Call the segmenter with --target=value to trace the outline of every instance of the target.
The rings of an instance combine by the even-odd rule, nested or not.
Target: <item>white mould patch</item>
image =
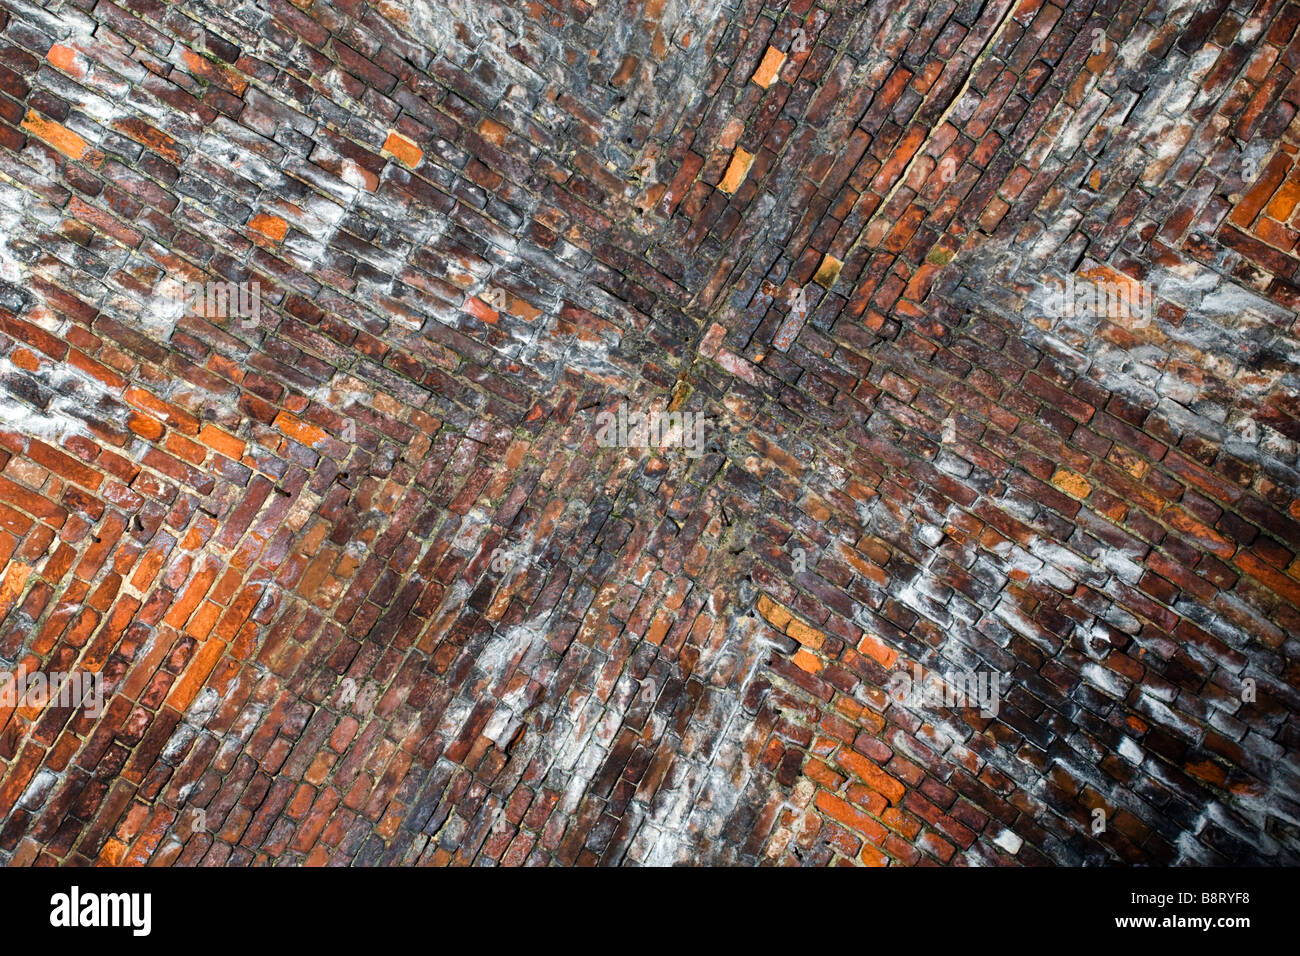
[[[658,832],[644,860],[646,865],[670,865],[698,858],[700,837],[716,835],[740,802],[753,772],[743,746],[755,729],[757,715],[750,716],[741,705],[752,681],[774,646],[761,635],[761,629],[741,624],[727,628],[727,640],[707,668],[697,666],[697,672],[707,686],[716,670],[730,659],[733,652],[742,656],[745,662],[744,679],[727,681],[727,687],[711,686],[697,708],[694,724],[704,726],[696,738],[689,731],[676,762],[681,771],[668,779],[650,804],[645,826]],[[699,748],[686,746],[699,739]]]
[[[490,516],[484,509],[476,507],[471,509],[463,518],[461,525],[451,543],[452,549],[463,556],[470,556],[475,550],[484,530],[490,522]]]
[[[107,411],[101,411],[102,403],[111,400],[111,394],[96,380],[69,366],[43,368],[34,373],[17,367],[6,357],[0,357],[0,375],[30,378],[44,386],[51,394],[44,412],[0,394],[0,422],[26,435],[56,442],[74,435],[94,438],[86,423],[86,419],[99,420],[107,416]]]
[[[1013,856],[1017,854],[1023,845],[1023,840],[1012,831],[1003,829],[993,842]]]

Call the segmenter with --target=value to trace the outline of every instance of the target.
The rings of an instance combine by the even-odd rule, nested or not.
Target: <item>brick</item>
[[[287,221],[280,217],[266,214],[257,214],[249,220],[249,228],[275,241],[281,241],[285,236],[289,227]]]
[[[786,59],[786,54],[775,47],[769,46],[766,51],[762,60],[751,76],[751,80],[760,87],[767,88],[771,86]]]
[[[393,156],[408,167],[414,168],[419,165],[423,157],[423,151],[409,138],[396,131],[390,131],[383,147],[383,151]]]
[[[755,158],[754,154],[748,152],[741,148],[737,147],[718,186],[719,190],[726,193],[733,193],[737,191],[747,176]]]
[[[198,436],[199,440],[209,447],[231,459],[237,461],[242,457],[245,446],[244,442],[214,426],[209,425],[202,428]]]
[[[43,118],[33,111],[29,110],[21,123],[22,127],[46,142],[65,155],[74,160],[81,159],[89,149],[87,142],[81,137],[69,129],[59,124]]]
[[[816,801],[817,807],[853,831],[862,834],[871,840],[877,842],[883,839],[887,832],[881,824],[841,799],[821,789],[817,794]]]
[[[898,803],[906,790],[900,782],[887,774],[871,761],[851,751],[840,751],[836,756],[837,761],[893,803]]]

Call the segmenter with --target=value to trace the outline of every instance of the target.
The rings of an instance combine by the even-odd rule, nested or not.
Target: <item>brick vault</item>
[[[0,0],[0,857],[12,864],[1019,864],[1300,862],[1300,502],[1300,161],[1300,3],[1283,0],[908,0],[525,0]],[[702,421],[703,448],[600,441],[602,415],[631,409]],[[61,674],[99,692],[54,694]]]

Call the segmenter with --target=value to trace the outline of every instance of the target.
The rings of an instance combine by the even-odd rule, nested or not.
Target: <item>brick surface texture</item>
[[[0,706],[0,860],[13,865],[1037,865],[1300,863],[1300,325],[1300,4],[1291,0],[690,0],[0,0],[0,663],[10,691]],[[703,451],[602,443],[596,417],[619,407],[703,415]],[[891,693],[897,674],[996,674],[998,708]],[[103,707],[15,696],[19,672],[102,674]],[[1149,291],[1149,309],[1053,310],[1067,282]],[[259,292],[254,317],[176,291],[225,283]]]

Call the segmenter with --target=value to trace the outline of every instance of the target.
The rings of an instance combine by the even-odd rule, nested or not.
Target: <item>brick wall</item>
[[[103,709],[0,696],[0,857],[13,864],[989,864],[1300,862],[1299,405],[1300,2],[881,2],[610,0],[261,0],[245,3],[0,0],[0,665],[14,672],[102,674]],[[704,449],[613,447],[597,439],[599,417],[620,407],[704,416]],[[899,675],[982,676],[999,688],[994,704],[896,693]],[[1147,292],[1150,308],[1057,310],[1051,297],[1076,283]],[[221,285],[231,301],[186,295]]]

